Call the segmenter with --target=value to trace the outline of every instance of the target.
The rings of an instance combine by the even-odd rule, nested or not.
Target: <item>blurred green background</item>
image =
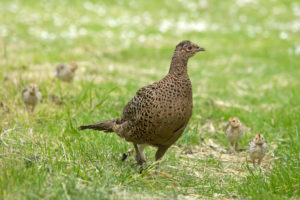
[[[300,177],[300,141],[298,132],[300,119],[299,65],[300,55],[300,1],[229,0],[225,1],[209,0],[125,1],[71,1],[0,0],[0,7],[0,140],[0,199],[233,199],[298,199],[300,195],[299,187]],[[206,51],[191,58],[189,62],[189,74],[193,84],[194,108],[193,116],[183,136],[165,155],[157,175],[153,175],[153,168],[140,175],[133,157],[124,162],[120,162],[121,154],[132,146],[115,135],[91,131],[78,133],[76,126],[120,116],[122,109],[139,88],[160,79],[167,73],[174,48],[181,41],[186,39],[205,47]],[[224,128],[229,117],[236,115],[246,125],[246,135],[240,142],[241,148],[246,150],[233,157],[229,152],[229,145],[224,135]],[[257,133],[262,133],[268,142],[269,150],[261,170],[252,168],[246,161],[248,141]],[[29,116],[21,99],[21,90],[31,82],[38,84],[44,99],[36,109],[34,116]],[[70,84],[58,82],[53,75],[57,64],[77,61],[79,65],[74,81]],[[154,161],[154,149],[147,148],[148,166]],[[53,98],[58,99],[62,105],[57,105]],[[185,154],[190,149],[193,154]]]

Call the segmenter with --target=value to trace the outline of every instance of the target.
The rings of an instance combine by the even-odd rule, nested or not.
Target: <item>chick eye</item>
[[[192,49],[192,47],[190,46],[187,48],[190,52]]]

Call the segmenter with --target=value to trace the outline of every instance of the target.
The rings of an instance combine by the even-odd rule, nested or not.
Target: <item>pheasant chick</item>
[[[238,149],[238,142],[240,138],[244,135],[244,129],[242,124],[238,118],[236,117],[231,117],[228,122],[227,126],[226,127],[226,136],[230,143],[233,148],[233,153],[235,154]]]
[[[30,84],[30,85],[24,88],[22,92],[22,99],[26,106],[27,110],[33,113],[35,106],[40,102],[41,98],[42,97],[40,92],[39,91],[38,87],[34,84]]]
[[[258,160],[258,164],[260,167],[261,162],[267,151],[267,144],[265,140],[263,135],[262,134],[258,134],[250,141],[249,146],[249,154],[251,160],[252,160],[254,167],[255,165],[255,161]]]
[[[56,76],[63,81],[67,82],[71,82],[73,79],[75,75],[75,71],[77,70],[78,66],[79,65],[75,62],[72,62],[71,65],[59,64],[56,68]]]

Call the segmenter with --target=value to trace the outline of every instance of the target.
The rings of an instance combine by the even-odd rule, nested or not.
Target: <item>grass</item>
[[[129,1],[33,1],[1,0],[0,5],[0,135],[0,199],[233,199],[300,199],[300,169],[299,104],[300,96],[299,65],[300,53],[299,20],[300,3],[296,1],[206,1]],[[92,131],[78,132],[76,126],[119,116],[123,107],[140,87],[160,79],[166,74],[175,45],[183,39],[188,39],[206,48],[206,52],[197,55],[189,60],[189,73],[193,84],[194,104],[193,115],[184,134],[177,143],[168,150],[159,168],[157,175],[153,175],[154,168],[140,174],[132,156],[125,162],[120,162],[121,154],[132,146],[115,135]],[[241,148],[247,149],[248,141],[257,133],[263,133],[268,142],[269,150],[262,168],[254,170],[247,162],[247,150],[236,156],[228,154],[229,146],[223,133],[224,127],[229,116],[237,115],[247,127],[247,133],[240,143]],[[34,116],[29,116],[20,98],[21,90],[31,82],[38,83],[44,99],[35,111]],[[60,82],[52,76],[57,63],[69,63],[74,60],[80,64],[76,79],[70,84]],[[149,147],[146,152],[148,166],[153,162],[155,149]],[[52,100],[54,96],[63,102],[58,106]],[[193,154],[187,154],[190,149]]]

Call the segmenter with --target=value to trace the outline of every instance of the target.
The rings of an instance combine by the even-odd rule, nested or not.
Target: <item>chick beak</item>
[[[197,51],[197,52],[201,51],[205,51],[205,48],[198,46]]]

